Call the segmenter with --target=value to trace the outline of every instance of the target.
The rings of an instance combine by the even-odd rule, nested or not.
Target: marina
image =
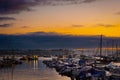
[[[86,59],[83,60],[83,59],[68,58],[61,59],[55,58],[48,58],[40,57],[38,60],[22,61],[22,63],[18,64],[13,64],[12,66],[10,65],[4,66],[0,68],[0,80],[23,80],[21,79],[28,80],[35,80],[33,79],[42,80],[51,80],[55,78],[57,80],[119,80],[120,78],[120,62],[114,63],[116,62],[112,62],[108,64],[100,65],[99,63],[99,65],[90,60]],[[54,77],[51,77],[52,76]]]
[[[120,80],[120,0],[0,0],[0,80]]]
[[[0,80],[35,80],[33,79],[40,80],[54,80],[52,79],[61,80],[119,80],[120,78],[120,59],[119,54],[120,56],[119,50],[111,56],[110,55],[112,54],[106,54],[110,56],[101,55],[103,56],[99,55],[91,54],[91,50],[89,53],[87,50],[84,50],[84,54],[83,55],[83,50],[73,49],[75,50],[62,50],[62,54],[56,55],[50,54],[45,56],[44,54],[41,58],[41,56],[36,54],[37,55],[30,54],[32,55],[1,55],[0,60]],[[100,54],[104,54],[104,49],[101,48]],[[112,50],[111,52],[113,52]],[[117,51],[113,51],[115,52]],[[117,54],[117,57],[116,55]]]

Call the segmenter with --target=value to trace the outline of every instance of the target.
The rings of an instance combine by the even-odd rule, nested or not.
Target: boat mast
[[[118,54],[118,46],[116,41],[116,57],[120,56]]]
[[[114,40],[112,40],[112,56],[114,52]]]
[[[102,55],[102,44],[103,40],[102,39],[102,34],[100,37],[100,58]]]

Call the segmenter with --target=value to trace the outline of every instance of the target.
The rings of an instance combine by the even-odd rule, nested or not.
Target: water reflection
[[[34,60],[33,63],[34,66],[33,67],[34,70],[38,69],[38,60]]]
[[[42,60],[37,60],[33,61],[25,62],[21,65],[18,65],[14,68],[9,68],[0,70],[0,80],[70,80],[70,78],[63,76],[59,75],[54,69],[47,68],[42,62]]]

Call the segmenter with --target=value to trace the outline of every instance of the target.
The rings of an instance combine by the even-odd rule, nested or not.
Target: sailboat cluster
[[[120,80],[120,53],[118,49],[117,50],[115,54],[111,56],[106,56],[102,55],[102,49],[103,45],[101,44],[103,43],[102,34],[100,38],[99,55],[87,56],[89,55],[81,55],[79,54],[75,55],[74,53],[72,54],[63,55],[63,57],[57,57],[55,60],[54,58],[50,61],[43,61],[47,66],[51,68],[55,68],[56,70],[59,74],[67,76],[71,78],[71,80]]]
[[[65,58],[54,58],[51,60],[46,60],[42,62],[48,66],[48,67],[53,68],[60,74],[64,76],[67,76],[71,78],[71,80],[120,80],[120,63],[111,62],[107,63],[106,64],[102,62],[103,61],[99,59],[98,61],[95,57],[84,56],[79,57],[81,58],[70,57],[72,58],[63,57]]]

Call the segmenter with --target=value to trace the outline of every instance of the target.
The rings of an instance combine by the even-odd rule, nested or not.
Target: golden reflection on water
[[[33,60],[35,61],[26,62],[21,65],[16,66],[13,70],[13,77],[12,75],[12,71],[11,73],[12,69],[11,68],[7,69],[4,69],[0,70],[0,80],[70,80],[70,78],[63,76],[59,75],[54,69],[47,68],[42,62],[41,60]]]
[[[34,70],[38,69],[38,60],[34,60],[33,63],[34,66],[33,67]]]

